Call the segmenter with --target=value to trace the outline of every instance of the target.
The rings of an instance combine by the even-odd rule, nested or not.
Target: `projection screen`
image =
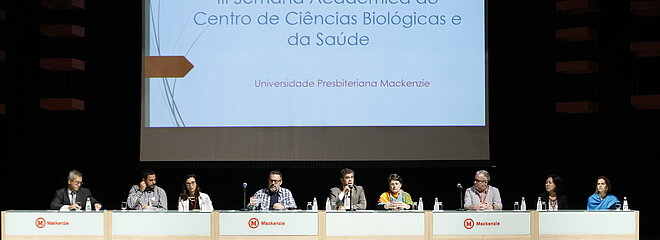
[[[143,83],[142,98],[141,161],[282,161],[489,160],[487,77],[486,0],[167,0],[143,0]]]

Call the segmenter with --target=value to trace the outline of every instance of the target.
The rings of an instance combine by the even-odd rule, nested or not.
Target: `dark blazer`
[[[557,196],[557,202],[559,211],[560,210],[571,209],[568,202],[567,196],[564,194],[559,193]],[[536,196],[541,197],[542,201],[544,201],[549,204],[549,194],[546,192],[544,192]]]
[[[365,210],[367,206],[367,202],[363,188],[360,186],[354,186],[356,187],[352,190],[351,203],[352,208],[356,210]],[[335,203],[337,208],[344,205],[343,200],[338,198],[339,194],[342,192],[339,187],[334,187],[330,189],[330,201]],[[343,185],[342,188],[343,190]]]
[[[68,193],[67,188],[63,188],[56,191],[50,205],[50,209],[54,210],[58,210],[64,205],[71,205],[70,199]],[[81,209],[85,209],[86,205],[86,200],[89,196],[92,206],[92,210],[94,204],[99,203],[92,195],[90,190],[86,188],[81,187],[76,195],[76,202],[81,202]]]

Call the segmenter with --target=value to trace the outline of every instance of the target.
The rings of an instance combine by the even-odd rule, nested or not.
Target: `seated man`
[[[341,187],[334,187],[330,189],[330,199],[331,203],[335,204],[337,210],[344,210],[348,209],[357,210],[362,210],[366,209],[367,204],[365,194],[363,188],[360,186],[354,186],[354,171],[347,168],[343,168],[340,173],[340,177]]]
[[[81,187],[83,179],[83,174],[76,170],[71,170],[68,175],[68,187],[60,189],[56,191],[54,197],[51,202],[50,209],[64,211],[85,209],[87,197],[91,199],[92,209],[100,210],[102,206],[92,195],[90,190],[85,188]]]
[[[470,210],[502,210],[502,203],[499,190],[494,187],[489,185],[490,179],[490,174],[484,170],[480,170],[476,172],[474,179],[474,185],[466,190],[464,198],[464,207]]]
[[[275,210],[296,209],[297,207],[294,199],[291,192],[288,189],[281,187],[282,181],[282,173],[278,171],[271,171],[269,174],[268,187],[260,190],[255,193],[250,199],[250,203],[247,207],[248,210]]]
[[[156,175],[154,171],[150,169],[145,169],[142,173],[141,182],[137,185],[133,185],[129,192],[128,199],[127,197],[128,208],[138,210],[168,210],[167,201],[167,195],[164,189],[156,186]]]

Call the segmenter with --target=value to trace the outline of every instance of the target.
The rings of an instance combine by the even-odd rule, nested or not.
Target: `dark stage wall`
[[[505,210],[522,196],[530,198],[543,191],[545,176],[550,173],[562,175],[572,208],[586,208],[586,199],[595,190],[595,177],[606,174],[612,181],[614,194],[620,198],[627,196],[633,209],[641,209],[642,237],[651,239],[660,234],[653,226],[656,210],[654,193],[655,167],[660,154],[660,110],[634,110],[630,105],[630,95],[636,90],[635,78],[657,78],[657,74],[639,76],[632,73],[635,65],[627,47],[631,39],[633,19],[627,11],[628,1],[609,1],[600,3],[601,11],[594,15],[600,30],[600,39],[591,46],[598,54],[587,53],[601,62],[601,73],[593,85],[571,88],[558,83],[563,78],[555,72],[555,61],[584,54],[582,50],[567,50],[554,40],[554,29],[563,23],[555,11],[553,1],[491,1],[489,15],[489,86],[492,166],[484,166],[434,162],[410,163],[389,162],[376,165],[363,163],[279,163],[275,164],[201,163],[139,163],[141,7],[139,1],[86,1],[86,10],[54,13],[40,6],[38,1],[8,0],[0,3],[7,13],[7,21],[0,23],[0,48],[7,49],[7,62],[0,62],[0,103],[7,104],[7,113],[0,116],[0,157],[6,193],[1,199],[1,209],[46,209],[55,190],[66,185],[66,173],[72,168],[84,172],[84,183],[108,209],[116,209],[125,198],[131,185],[137,184],[140,168],[149,167],[157,170],[158,184],[168,192],[171,208],[175,208],[175,198],[181,189],[182,175],[195,172],[205,192],[210,194],[217,209],[239,209],[242,201],[241,182],[248,182],[249,195],[266,185],[266,173],[273,168],[284,172],[284,186],[292,190],[300,207],[315,196],[323,202],[330,187],[338,183],[339,169],[351,166],[356,172],[356,183],[365,187],[370,209],[374,209],[378,195],[387,189],[386,177],[391,173],[400,173],[404,179],[404,188],[416,199],[421,196],[429,209],[434,197],[439,197],[447,209],[455,209],[459,203],[456,182],[469,187],[475,171],[484,168],[492,173],[492,185],[501,189]],[[40,23],[78,23],[86,28],[86,38],[66,41],[39,36]],[[39,69],[39,57],[75,57],[86,60],[86,72],[55,74]],[[555,101],[577,100],[583,90],[589,93],[586,98],[600,102],[600,112],[587,114],[561,114],[555,112]],[[65,112],[47,111],[39,108],[39,98],[54,96],[72,96],[85,100],[85,110]]]

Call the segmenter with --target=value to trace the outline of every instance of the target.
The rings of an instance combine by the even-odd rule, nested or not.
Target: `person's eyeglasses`
[[[486,183],[487,181],[488,180],[484,180],[474,179],[474,182],[477,183]]]
[[[196,181],[192,181],[194,182],[187,182],[184,184],[188,185],[192,185],[196,184]]]
[[[83,182],[81,181],[72,181],[71,180],[72,184],[77,185],[82,185]]]
[[[282,181],[281,179],[277,180],[269,179],[269,182],[274,183],[278,183]]]

